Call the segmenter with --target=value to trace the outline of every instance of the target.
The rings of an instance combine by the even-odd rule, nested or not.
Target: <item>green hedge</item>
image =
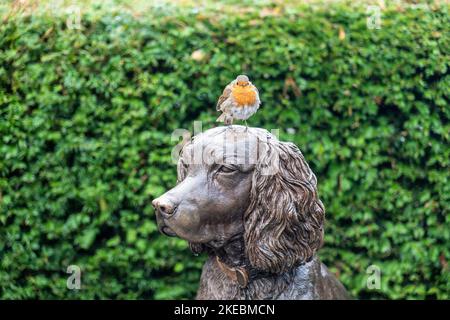
[[[151,12],[139,15],[95,10],[82,16],[82,30],[67,29],[65,16],[11,16],[0,25],[0,298],[137,298],[141,299],[192,298],[195,293],[204,257],[193,258],[185,242],[159,235],[150,201],[175,184],[177,172],[169,157],[174,144],[170,133],[177,128],[192,129],[193,120],[202,120],[204,128],[215,126],[215,103],[224,85],[240,73],[247,73],[260,90],[263,107],[248,123],[252,126],[282,129],[280,138],[298,144],[317,176],[320,195],[327,210],[326,239],[320,256],[356,298],[449,298],[450,185],[449,180],[449,64],[448,7],[424,9],[388,8],[383,11],[381,29],[368,29],[366,8],[351,8],[344,5],[332,5],[328,8],[268,8],[224,14],[212,11],[174,10]],[[82,268],[81,291],[66,289],[66,266],[74,264]],[[367,269],[372,264],[381,267],[381,290],[366,289]]]

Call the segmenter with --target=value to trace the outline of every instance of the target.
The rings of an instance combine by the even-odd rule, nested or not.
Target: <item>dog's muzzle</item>
[[[165,220],[170,218],[176,211],[176,206],[169,201],[161,197],[160,197],[152,201],[152,204],[155,210],[159,231],[165,235],[173,237],[178,235],[170,228],[166,225]]]

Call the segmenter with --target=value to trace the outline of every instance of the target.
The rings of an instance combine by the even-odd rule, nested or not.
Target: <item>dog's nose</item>
[[[173,214],[175,210],[175,205],[168,200],[166,199],[165,199],[158,198],[154,200],[153,199],[152,204],[156,211],[157,210],[165,217],[167,217]]]

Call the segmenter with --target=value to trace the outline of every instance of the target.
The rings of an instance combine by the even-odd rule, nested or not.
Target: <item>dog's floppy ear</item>
[[[317,182],[315,176],[309,167],[300,151],[294,144],[275,141],[270,141],[263,155],[259,157],[253,176],[250,204],[244,216],[246,253],[252,266],[258,269],[274,273],[281,273],[289,270],[303,262],[308,261],[321,246],[323,238],[323,226],[325,211],[322,203],[318,198],[316,186]]]

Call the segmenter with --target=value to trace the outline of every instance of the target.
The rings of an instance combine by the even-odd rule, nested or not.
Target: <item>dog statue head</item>
[[[194,252],[201,252],[207,245],[219,248],[235,237],[240,236],[244,239],[244,253],[253,268],[274,273],[281,273],[311,259],[322,244],[323,237],[324,207],[317,194],[317,181],[299,149],[292,143],[280,141],[266,130],[239,126],[223,127],[214,128],[196,136],[182,148],[178,164],[178,182],[175,187],[153,201],[160,231],[169,236],[177,236],[189,241]]]

